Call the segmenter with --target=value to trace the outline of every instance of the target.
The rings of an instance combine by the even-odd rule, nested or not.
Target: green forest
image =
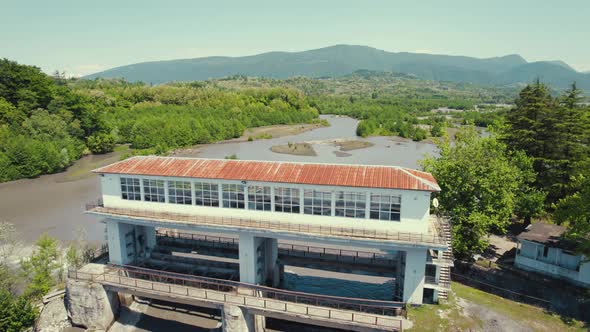
[[[245,128],[268,125],[318,122],[318,111],[311,106],[305,96],[297,90],[285,88],[250,89],[239,91],[227,91],[198,84],[181,84],[152,87],[142,84],[131,84],[120,80],[102,81],[67,80],[57,75],[52,77],[42,73],[37,67],[25,66],[5,59],[0,61],[0,182],[31,177],[63,170],[84,154],[111,152],[117,144],[128,144],[139,153],[164,153],[170,149],[202,143],[208,143],[241,136]]]

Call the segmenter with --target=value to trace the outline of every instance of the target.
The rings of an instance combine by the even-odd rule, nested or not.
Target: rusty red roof
[[[358,187],[414,190],[425,191],[441,191],[432,174],[396,166],[379,166],[336,164],[304,163],[271,161],[256,161],[192,158],[146,156],[137,156],[94,170],[94,172],[101,173],[198,178],[287,183]]]

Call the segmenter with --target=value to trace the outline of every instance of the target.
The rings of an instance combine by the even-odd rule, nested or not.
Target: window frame
[[[125,177],[121,176],[119,183],[119,188],[121,195],[121,199],[125,200],[134,201],[142,201],[142,187],[141,189],[142,182],[140,178],[134,177]],[[129,187],[132,187],[134,190],[128,190]],[[130,193],[134,198],[129,198]],[[138,193],[136,190],[139,190]],[[137,183],[133,182],[137,181]]]
[[[141,182],[143,187],[143,200],[147,202],[166,203],[166,187],[165,180],[148,178],[142,178]],[[157,184],[161,182],[161,187]],[[152,185],[152,183],[156,183],[157,185]],[[155,200],[153,199],[154,195],[156,198]]]
[[[198,181],[194,181],[194,192],[195,204],[196,206],[211,207],[220,207],[220,199],[219,192],[220,184],[218,183]],[[198,202],[200,198],[201,202]]]
[[[168,199],[168,203],[184,205],[192,205],[192,188],[191,181],[179,180],[167,180]],[[177,188],[177,184],[181,184],[183,185]]]
[[[326,216],[332,216],[332,191],[319,190],[313,189],[303,189],[303,214],[309,215]]]
[[[222,208],[242,209],[246,209],[244,190],[245,192],[245,185],[241,184],[233,183],[222,183],[221,189],[222,189]],[[225,188],[232,189],[234,190],[229,191]]]
[[[399,222],[401,221],[401,216],[402,196],[398,194],[382,194],[370,193],[369,212],[369,219],[376,220],[390,221]],[[373,197],[379,197],[379,201],[375,201]],[[374,213],[376,213],[378,217],[374,217]],[[385,197],[387,197],[388,201],[384,200]],[[397,206],[397,210],[393,208]],[[398,202],[393,202],[397,199]],[[377,205],[377,208],[374,206]]]
[[[248,210],[259,211],[272,211],[272,191],[270,186],[258,185],[247,185],[248,199]]]
[[[367,194],[372,194],[367,192],[357,191],[335,191],[335,216],[348,218],[361,219],[367,219],[366,207]],[[342,205],[338,206],[340,202]]]
[[[274,212],[291,213],[298,214],[301,212],[300,189],[292,187],[274,187]]]

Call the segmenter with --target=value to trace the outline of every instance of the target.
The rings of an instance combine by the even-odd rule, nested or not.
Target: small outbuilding
[[[515,266],[522,269],[539,273],[566,280],[578,285],[590,288],[590,262],[585,256],[575,253],[573,243],[564,240],[563,238],[566,228],[562,226],[543,223],[535,223],[528,226],[525,231],[518,236],[517,250],[515,260]]]

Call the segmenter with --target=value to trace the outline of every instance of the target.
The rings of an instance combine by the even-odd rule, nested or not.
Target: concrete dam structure
[[[431,194],[441,190],[431,174],[401,167],[203,159],[146,156],[135,157],[95,170],[101,178],[102,196],[98,202],[87,205],[87,213],[100,217],[106,224],[108,244],[108,265],[69,271],[70,281],[100,283],[107,293],[115,292],[221,310],[224,331],[262,331],[267,317],[327,327],[361,331],[400,331],[412,324],[404,317],[406,304],[419,304],[444,300],[450,287],[450,269],[452,262],[450,227],[447,220],[430,214]],[[334,271],[349,268],[377,274],[395,273],[395,283],[389,301],[373,300],[292,291],[283,288],[284,266],[306,266],[311,265]],[[219,259],[193,256],[196,249]]]

